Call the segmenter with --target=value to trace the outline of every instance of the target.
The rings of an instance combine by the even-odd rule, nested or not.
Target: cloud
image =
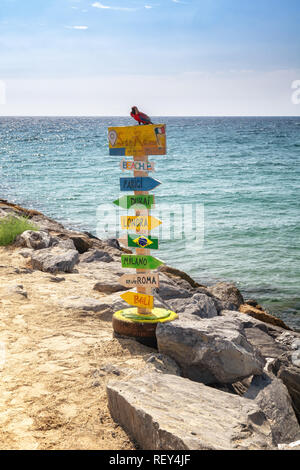
[[[82,25],[77,25],[73,26],[67,26],[68,29],[83,30],[87,30],[88,28],[88,26]]]
[[[136,9],[134,8],[125,7],[111,6],[103,5],[102,3],[98,2],[94,2],[91,6],[95,8],[102,9],[106,9],[122,11],[136,11]]]
[[[146,9],[150,9],[153,7],[149,5],[145,5],[144,8]]]

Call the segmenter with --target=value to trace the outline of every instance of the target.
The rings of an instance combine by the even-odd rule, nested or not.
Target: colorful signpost
[[[114,127],[108,128],[109,150],[110,156],[135,156],[139,154],[146,155],[166,155],[166,132],[164,124],[152,125],[142,126]]]
[[[148,235],[147,237],[143,235],[138,236],[138,238],[135,234],[134,236],[128,234],[126,238],[117,240],[125,246],[129,247],[138,248],[144,248],[155,249],[155,250],[159,249],[159,243],[158,239]]]
[[[126,247],[135,248],[136,254],[122,254],[121,259],[122,267],[136,270],[135,274],[124,274],[119,281],[122,286],[129,288],[135,288],[136,292],[125,292],[120,297],[133,307],[118,311],[113,316],[113,326],[115,333],[138,338],[155,338],[155,331],[157,323],[171,321],[178,318],[177,314],[167,309],[154,307],[154,299],[151,289],[159,287],[159,273],[152,272],[164,263],[161,260],[150,255],[151,248],[157,250],[159,246],[158,239],[149,235],[150,231],[159,226],[162,222],[149,214],[155,203],[154,195],[148,194],[161,183],[155,179],[148,176],[149,172],[154,171],[154,162],[148,162],[148,155],[166,155],[166,128],[164,124],[151,124],[149,125],[122,127],[112,127],[108,128],[109,151],[110,155],[128,157],[133,156],[133,160],[122,159],[120,163],[121,171],[133,170],[133,177],[120,177],[120,191],[133,191],[133,194],[123,196],[113,202],[114,204],[125,210],[135,210],[134,215],[127,215],[121,216],[121,229],[130,230],[135,234],[128,234],[118,241]]]
[[[154,162],[147,162],[138,160],[134,161],[123,159],[120,164],[120,167],[122,171],[128,170],[143,171],[155,171],[155,166]]]
[[[136,232],[141,232],[146,233],[157,227],[161,224],[161,221],[152,216],[143,216],[137,215],[139,216],[121,216],[121,225],[122,229],[127,230],[136,230]]]
[[[154,195],[147,195],[141,194],[143,195],[137,195],[123,196],[120,198],[114,201],[114,205],[115,204],[124,209],[128,209],[133,208],[133,206],[137,209],[150,209],[154,206],[155,202]]]
[[[151,177],[122,177],[124,178],[120,178],[120,190],[123,191],[131,191],[129,190],[138,191],[150,191],[154,189],[160,184],[162,184],[160,182]]]

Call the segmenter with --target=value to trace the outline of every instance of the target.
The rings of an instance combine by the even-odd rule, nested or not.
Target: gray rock
[[[163,274],[160,274],[160,285],[158,289],[156,289],[156,290],[159,295],[163,300],[167,300],[177,298],[188,298],[192,296],[192,292],[182,287],[172,280],[167,276]]]
[[[214,303],[212,299],[204,294],[196,293],[192,297],[181,299],[173,299],[168,301],[168,305],[177,313],[183,316],[187,316],[191,315],[196,316],[202,318],[212,318],[218,315],[218,313]]]
[[[264,361],[260,354],[252,346],[247,340],[243,328],[238,320],[224,317],[216,317],[209,319],[203,319],[181,316],[179,320],[168,323],[158,324],[156,331],[158,350],[174,359],[181,367],[183,375],[193,380],[205,383],[232,383],[254,374],[259,376],[263,371]]]
[[[251,384],[244,396],[246,398],[253,399],[261,409],[269,421],[272,431],[274,441],[276,444],[293,442],[300,439],[300,428],[292,406],[290,397],[287,389],[281,380],[270,374],[265,373],[262,375],[253,377]]]
[[[51,243],[51,238],[48,232],[44,231],[34,231],[28,230],[26,231],[25,231],[17,237],[15,242],[15,246],[25,247],[30,248],[36,250],[44,249],[49,247]]]
[[[119,283],[118,278],[113,277],[109,277],[105,279],[100,281],[99,281],[94,285],[93,289],[99,292],[107,294],[128,290],[127,288],[123,286]]]
[[[181,370],[177,363],[172,359],[170,357],[160,353],[154,353],[149,356],[146,360],[146,364],[148,368],[159,373],[171,374],[174,375],[181,376]]]
[[[51,238],[51,246],[56,247],[62,250],[76,250],[75,245],[72,239],[63,239],[55,237]]]
[[[109,382],[107,386],[107,390],[109,409],[112,416],[140,446],[144,450],[267,450],[273,448],[271,429],[265,415],[253,401],[208,387],[174,375],[153,372],[140,375],[134,375],[125,379]]]
[[[300,367],[295,366],[292,362],[290,353],[286,353],[279,358],[274,361],[271,371],[279,378],[280,378],[289,391],[290,396],[292,400],[292,404],[297,417],[299,424],[300,422]]]
[[[55,273],[60,272],[72,272],[74,267],[78,261],[79,255],[76,250],[63,250],[58,247],[54,247],[46,249],[42,249],[33,253],[31,257],[32,268],[45,272]]]
[[[274,338],[264,331],[257,327],[253,327],[251,328],[245,328],[245,334],[247,339],[254,347],[258,349],[264,358],[276,358],[286,351],[282,346],[275,341]]]
[[[20,250],[19,249],[18,254],[21,256],[25,258],[30,258],[32,254],[33,250],[32,248],[24,248]]]
[[[208,286],[208,291],[215,297],[223,302],[225,302],[229,305],[234,305],[238,309],[244,302],[243,296],[235,285],[231,283],[221,282],[209,287]],[[228,305],[226,308],[228,309]]]
[[[83,263],[91,263],[97,261],[105,262],[109,263],[113,261],[113,257],[108,253],[104,250],[92,249],[81,255],[80,256],[80,262]]]

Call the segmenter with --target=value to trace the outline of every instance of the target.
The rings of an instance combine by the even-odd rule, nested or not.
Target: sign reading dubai
[[[155,202],[155,198],[154,195],[129,195],[127,196],[123,196],[112,202],[116,205],[122,208],[127,209],[133,208],[140,209],[150,209],[154,206]]]
[[[165,124],[150,124],[148,125],[136,126],[114,127],[108,128],[109,152],[111,156],[132,156],[139,153],[149,155],[166,155],[166,131]]]

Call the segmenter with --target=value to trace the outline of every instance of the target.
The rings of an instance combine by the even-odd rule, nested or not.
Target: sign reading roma
[[[110,156],[131,156],[139,154],[139,153],[147,155],[166,155],[166,131],[165,124],[150,124],[152,125],[138,126],[112,127],[108,128],[109,152]]]

